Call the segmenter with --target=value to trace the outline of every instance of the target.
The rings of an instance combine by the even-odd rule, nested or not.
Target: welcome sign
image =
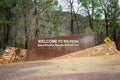
[[[75,34],[77,35],[63,36],[48,38],[37,39],[33,39],[29,42],[28,53],[27,60],[42,60],[49,59],[61,56],[67,54],[68,54],[72,52],[78,51],[86,48],[91,47],[95,45],[94,42],[94,34]]]
[[[38,40],[38,44],[39,48],[41,46],[54,46],[52,47],[57,46],[79,46],[79,40],[52,40],[46,39],[48,40],[41,39],[43,40]]]

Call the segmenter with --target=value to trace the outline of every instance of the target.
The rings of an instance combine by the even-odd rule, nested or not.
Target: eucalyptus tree
[[[9,45],[10,42],[8,41],[11,39],[11,35],[10,35],[13,22],[13,20],[12,20],[14,16],[13,15],[15,14],[14,11],[15,6],[16,8],[17,2],[16,0],[0,0],[0,36],[1,36],[0,40],[0,44],[1,46],[0,47],[6,47],[4,46]]]
[[[120,11],[119,0],[113,0],[115,1],[111,0],[109,2],[109,7],[108,18],[109,24],[108,22],[109,26],[110,30],[109,28],[109,34],[112,39],[116,42],[117,47],[120,47],[119,45],[120,35],[119,37],[120,27],[120,22],[119,24],[120,16]]]
[[[36,34],[37,38],[40,37],[44,37],[57,36],[59,35],[61,27],[60,24],[61,26],[61,20],[62,22],[61,18],[62,20],[62,10],[60,6],[58,5],[58,1],[56,0],[43,0],[39,1],[39,0],[38,1],[36,0],[36,6],[37,10],[34,10],[37,12],[36,17],[36,23],[35,23],[36,25],[35,30],[36,28],[35,32],[35,36]]]
[[[92,30],[94,29],[94,24],[93,23],[95,16],[95,12],[98,10],[96,10],[98,6],[98,1],[96,0],[79,0],[79,4],[83,4],[82,5],[86,11],[87,14],[89,19],[89,23]]]

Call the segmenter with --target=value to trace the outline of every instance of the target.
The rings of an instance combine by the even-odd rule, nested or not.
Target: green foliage
[[[38,34],[37,34],[39,38],[42,37],[59,36],[60,30],[61,30],[61,26],[62,20],[61,22],[62,16],[62,9],[59,5],[58,7],[58,0],[36,0],[36,3],[35,0],[3,0],[1,1],[0,2],[0,36],[3,36],[0,39],[0,48],[5,47],[8,45],[13,46],[21,47],[23,48],[25,43],[26,37],[26,36],[28,37],[27,39],[35,38],[35,34],[36,30],[38,30]],[[9,34],[9,40],[7,44],[5,42],[7,34]],[[37,14],[35,14],[35,11],[37,11]],[[6,31],[8,30],[9,32]]]
[[[119,20],[120,22],[120,7],[118,3],[120,2],[117,0],[79,0],[79,3],[82,4],[82,5],[85,9],[85,11],[86,9],[89,16],[89,20],[92,20],[89,22],[91,22],[93,27],[93,31],[98,34],[98,40],[99,38],[98,42],[102,42],[99,40],[103,40],[102,39],[105,35],[107,29],[107,25],[108,27],[109,36],[113,37],[111,38],[117,43],[115,44],[119,44],[119,38],[120,39],[119,35],[120,31],[119,29],[120,25]],[[89,31],[89,27],[87,30]],[[119,45],[117,46],[120,47]]]
[[[23,43],[24,40],[22,34],[21,36],[17,36],[16,39],[16,46],[19,47],[23,47],[24,45],[24,41]]]
[[[57,0],[45,0],[43,1],[39,1],[38,4],[41,4],[37,6],[40,8],[41,8],[41,14],[39,15],[41,19],[41,24],[39,25],[43,28],[44,28],[43,33],[47,34],[45,35],[49,35],[48,38],[51,34],[52,37],[54,33],[54,36],[59,36],[60,31],[61,29],[60,30],[61,26],[60,28],[62,21],[61,22],[62,18],[62,10],[61,6],[58,6],[58,4]],[[46,32],[47,29],[48,32]],[[43,25],[44,27],[42,27]]]
[[[84,30],[84,33],[93,33],[93,31],[90,27],[86,27]]]
[[[4,49],[2,48],[0,48],[0,55],[3,53]]]
[[[45,37],[55,36],[59,36],[61,31],[62,19],[62,10],[61,6],[58,6],[58,0],[36,0],[36,3],[35,0],[0,0],[0,42],[0,48],[5,48],[5,46],[10,45],[15,45],[16,42],[16,46],[23,47],[25,43],[25,38],[27,35],[28,39],[35,38],[35,32],[38,31],[38,38]],[[106,28],[105,20],[106,20],[105,16],[107,16],[107,25],[108,23],[110,37],[112,37],[114,41],[115,40],[119,47],[120,43],[119,40],[120,42],[120,8],[118,0],[78,0],[79,4],[81,4],[84,8],[89,18],[89,22],[92,25],[93,29],[89,28],[91,27],[86,27],[84,30],[85,33],[89,33],[93,32],[97,33],[98,37],[97,39],[100,39],[98,40],[99,44],[103,39],[101,39],[105,36]],[[7,34],[6,36],[7,33],[9,36],[9,40],[7,44],[5,42]],[[115,35],[116,37],[112,36]],[[0,50],[1,52],[2,50],[2,49]],[[104,14],[106,13],[107,15]],[[6,31],[8,30],[9,32]]]

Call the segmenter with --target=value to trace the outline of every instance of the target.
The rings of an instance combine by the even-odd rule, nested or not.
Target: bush
[[[93,33],[93,31],[90,27],[86,27],[84,30],[84,33]]]
[[[2,48],[0,48],[0,55],[3,53],[4,49]]]

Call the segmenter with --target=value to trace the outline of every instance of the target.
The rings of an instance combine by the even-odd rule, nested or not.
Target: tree
[[[79,11],[79,10],[81,6],[76,2],[79,0],[62,0],[63,3],[64,1],[63,7],[63,11],[64,9],[68,11],[69,14],[70,12],[70,16],[69,27],[70,34],[77,34],[75,33],[79,34],[80,32],[79,19],[78,21],[79,17],[78,19]],[[77,7],[73,6],[75,5],[75,2],[78,6]],[[69,19],[68,18],[68,20],[69,20]]]
[[[54,36],[58,36],[60,32],[60,30],[61,26],[60,28],[62,16],[62,11],[60,6],[58,6],[58,4],[57,0],[45,0],[43,1],[38,1],[38,5],[39,3],[38,7],[40,12],[38,13],[40,13],[39,16],[40,23],[39,24],[41,30],[40,30],[39,34],[43,34],[38,37],[47,37]]]
[[[109,24],[108,20],[109,8],[109,0],[99,0],[99,2],[103,10],[103,12],[105,19],[105,25],[106,29],[105,27],[106,31],[106,36],[109,36],[109,30],[108,32],[109,27],[108,22]]]
[[[93,23],[93,19],[95,12],[96,8],[98,7],[98,3],[97,0],[96,1],[92,0],[79,0],[79,5],[81,2],[82,5],[85,9],[87,13],[89,19],[89,23],[92,30],[93,30],[94,26],[93,28],[94,25]]]
[[[16,6],[16,0],[11,0],[13,1],[7,0],[2,0],[4,1],[0,1],[0,18],[1,16],[0,25],[2,26],[1,29],[1,35],[4,36],[0,39],[2,39],[1,42],[2,43],[4,44],[2,46],[6,47],[4,46],[9,45],[9,41],[11,37],[10,36],[11,27],[13,22],[12,20],[14,12],[13,10]]]
[[[28,16],[26,15],[28,15],[30,11],[31,3],[33,1],[29,0],[22,0],[22,10],[23,14],[24,26],[25,40],[25,48],[27,49],[29,39],[28,34],[28,27],[29,29],[28,22]]]
[[[117,35],[120,35],[118,34],[117,33],[118,30],[116,30],[120,28],[120,26],[119,22],[120,12],[119,1],[117,0],[112,1],[114,0],[110,0],[109,4],[110,2],[109,8],[109,12],[108,17],[109,15],[108,21],[109,19],[109,23],[110,31],[109,29],[112,39],[114,40],[118,47],[118,44],[116,43],[120,42],[117,40]]]
[[[101,43],[101,42],[105,36],[109,36],[110,37],[116,42],[117,46],[118,48],[118,45],[119,41],[118,43],[119,38],[118,36],[119,30],[119,26],[120,26],[119,22],[120,18],[119,20],[120,10],[119,1],[117,0],[94,0],[96,1],[92,0],[80,0],[81,3],[86,10],[88,14],[90,25],[91,29],[93,29],[95,33],[96,32],[97,32],[98,38],[99,43]],[[104,31],[105,33],[105,34],[104,36]],[[105,28],[105,31],[104,30]]]

